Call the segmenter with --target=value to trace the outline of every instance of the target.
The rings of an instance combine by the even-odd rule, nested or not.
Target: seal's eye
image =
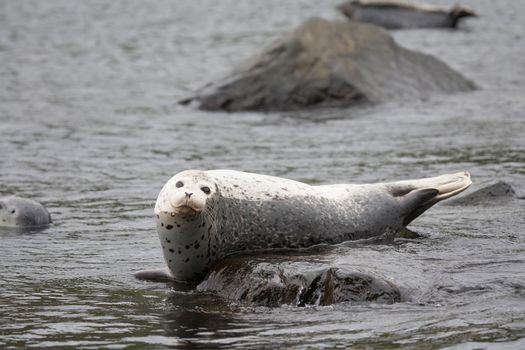
[[[200,189],[206,194],[210,194],[211,191],[209,187],[205,186]]]
[[[179,188],[183,187],[184,185],[184,183],[180,181],[179,180],[176,184],[176,187]]]
[[[11,214],[14,214],[16,211],[14,208],[11,212]]]

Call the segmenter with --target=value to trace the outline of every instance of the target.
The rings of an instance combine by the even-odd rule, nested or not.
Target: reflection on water
[[[525,195],[525,125],[522,117],[525,106],[524,24],[516,16],[524,10],[522,2],[466,1],[484,15],[458,31],[417,30],[394,33],[402,45],[438,56],[481,86],[475,93],[433,97],[424,101],[399,101],[355,110],[306,112],[300,114],[206,113],[175,104],[196,89],[227,74],[239,61],[313,14],[333,19],[338,1],[321,2],[309,1],[248,3],[199,1],[54,2],[25,0],[0,3],[0,195],[17,194],[45,203],[55,223],[41,232],[0,230],[0,348],[54,347],[91,348],[132,346],[137,348],[298,347],[440,348],[450,346],[512,349],[525,347],[525,252],[523,202]],[[462,170],[471,171],[475,183],[503,179],[515,187],[517,198],[496,204],[473,207],[436,206],[410,226],[422,237],[386,244],[339,247],[317,253],[325,260],[351,271],[373,274],[400,287],[407,301],[391,305],[347,304],[323,307],[246,308],[197,291],[190,286],[148,283],[134,280],[132,272],[163,265],[152,216],[153,203],[162,185],[174,173],[187,168],[231,168],[281,176],[312,183],[369,182],[421,177]]]

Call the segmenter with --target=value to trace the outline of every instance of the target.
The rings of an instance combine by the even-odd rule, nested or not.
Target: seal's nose
[[[187,197],[189,199],[192,195],[194,193],[191,193],[185,192],[186,199]]]

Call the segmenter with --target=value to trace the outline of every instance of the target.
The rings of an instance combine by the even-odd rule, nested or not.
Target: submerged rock
[[[195,97],[182,101],[183,105],[195,99],[202,110],[247,111],[284,111],[297,110],[315,107],[347,107],[369,102],[373,103],[401,97],[420,98],[434,92],[444,92],[448,93],[471,90],[475,87],[472,82],[450,68],[443,62],[431,56],[405,49],[397,45],[387,32],[378,27],[357,22],[333,22],[318,18],[311,18],[291,33],[275,43],[234,73],[230,80],[212,88],[210,92],[203,92]]]
[[[286,257],[270,256],[256,258],[250,257],[237,256],[228,258],[218,263],[208,275],[206,279],[197,286],[197,290],[215,293],[223,298],[251,306],[279,306],[284,304],[297,306],[316,305],[329,305],[342,302],[368,302],[393,303],[401,300],[401,294],[397,287],[386,281],[362,273],[347,271],[343,269],[334,267],[316,266],[312,264],[290,261]]]
[[[450,9],[443,8],[435,6],[402,1],[368,0],[353,0],[342,4],[337,7],[345,16],[353,20],[374,24],[389,29],[428,28],[456,28],[460,19],[467,17],[477,17],[478,15],[471,9],[457,5],[457,4]]]
[[[515,197],[515,192],[511,185],[503,181],[498,181],[484,185],[479,189],[466,195],[453,199],[446,203],[448,205],[479,205],[488,204],[486,205],[494,204],[494,202],[499,202],[508,200]]]

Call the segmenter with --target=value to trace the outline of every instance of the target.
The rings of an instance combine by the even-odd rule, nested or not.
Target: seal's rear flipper
[[[469,172],[460,172],[462,173],[450,174],[431,178],[416,180],[403,181],[392,184],[391,190],[394,196],[398,197],[402,205],[405,209],[405,217],[403,223],[406,226],[425,211],[438,202],[451,197],[467,189],[472,184]]]
[[[466,17],[479,17],[479,14],[477,13],[473,10],[469,8],[460,6],[457,3],[450,11],[450,16],[452,20],[452,27],[456,29],[459,19]]]
[[[175,280],[173,278],[166,269],[156,269],[154,270],[145,270],[139,271],[134,274],[135,278],[140,279],[138,280],[143,280],[155,282],[171,282]]]

